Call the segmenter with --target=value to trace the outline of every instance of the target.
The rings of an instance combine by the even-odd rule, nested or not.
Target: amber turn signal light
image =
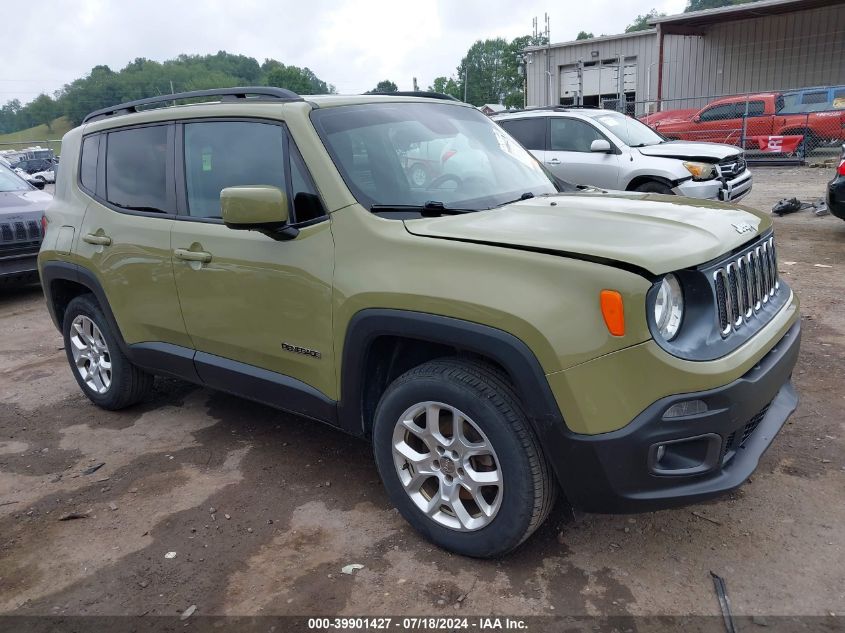
[[[618,291],[610,290],[602,290],[600,294],[600,302],[602,314],[607,328],[610,333],[615,336],[623,336],[625,333],[625,326],[623,300],[622,296]]]

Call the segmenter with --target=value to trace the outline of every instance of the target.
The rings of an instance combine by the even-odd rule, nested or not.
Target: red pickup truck
[[[743,118],[747,115],[745,123],[745,148],[756,147],[758,142],[754,137],[785,136],[804,136],[804,151],[809,151],[826,142],[845,140],[845,113],[843,109],[818,112],[790,112],[785,106],[783,96],[778,93],[762,93],[717,99],[701,109],[675,110],[660,112],[644,117],[642,121],[669,139],[704,141],[736,145],[742,144],[743,132]]]

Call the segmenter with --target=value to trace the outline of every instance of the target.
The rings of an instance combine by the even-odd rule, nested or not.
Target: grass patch
[[[11,149],[20,149],[34,145],[52,148],[58,156],[61,152],[61,138],[73,127],[66,117],[59,117],[52,122],[49,130],[45,123],[28,129],[2,135],[0,135],[0,150]]]

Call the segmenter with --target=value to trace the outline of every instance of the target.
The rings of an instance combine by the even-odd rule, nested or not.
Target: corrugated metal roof
[[[582,45],[592,43],[597,43],[647,35],[652,35],[656,33],[656,29],[646,29],[646,30],[603,36],[585,39],[554,43],[550,44],[549,48],[557,48],[574,45]],[[526,47],[525,51],[545,50],[548,47],[544,46],[534,46]]]

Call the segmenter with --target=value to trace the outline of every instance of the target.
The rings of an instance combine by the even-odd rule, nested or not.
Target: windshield
[[[639,147],[658,144],[665,141],[664,137],[636,119],[617,112],[610,111],[597,115],[593,118],[622,141],[626,145],[630,147]]]
[[[4,166],[0,165],[0,192],[7,192],[28,191],[32,187],[12,171]]]
[[[311,117],[336,166],[355,197],[363,206],[422,206],[430,202],[441,202],[446,208],[476,210],[495,207],[518,199],[526,194],[537,195],[556,193],[556,186],[537,161],[500,127],[474,108],[442,104],[398,102],[345,106],[314,110]]]

